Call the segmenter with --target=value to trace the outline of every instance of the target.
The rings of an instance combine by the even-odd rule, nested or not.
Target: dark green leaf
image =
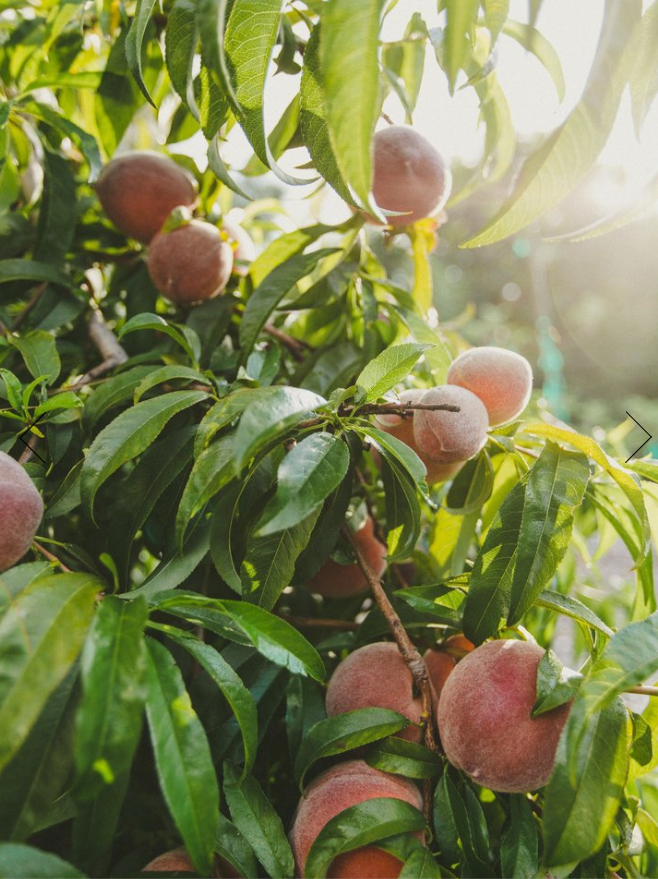
[[[76,220],[76,191],[75,182],[69,169],[69,164],[63,157],[46,147],[44,151],[43,163],[44,175],[44,187],[39,212],[39,219],[37,231],[37,238],[34,249],[34,260],[55,265],[63,263],[74,235]]]
[[[236,826],[249,841],[258,859],[270,876],[286,879],[293,876],[294,868],[293,856],[281,820],[263,792],[259,784],[253,776],[249,775],[241,781],[239,770],[227,760],[224,764],[224,792],[231,816]]]
[[[317,408],[326,404],[326,400],[318,395],[300,388],[277,386],[269,389],[264,404],[260,397],[244,411],[236,433],[234,451],[235,468],[238,473],[257,453],[275,439],[281,437],[308,414]]]
[[[79,653],[92,617],[95,597],[104,585],[92,575],[67,573],[40,577],[19,595],[0,620],[0,666],[4,670],[0,679],[0,770],[10,761],[29,733],[50,695],[63,680]]]
[[[233,458],[234,436],[230,434],[221,437],[201,453],[196,460],[184,489],[176,517],[176,544],[180,548],[191,520],[204,508],[205,504],[235,477]]]
[[[302,742],[295,761],[295,777],[302,788],[305,774],[317,760],[345,752],[393,734],[409,726],[409,720],[396,712],[387,709],[368,707],[353,710],[321,720],[310,729]]]
[[[85,876],[74,867],[53,854],[46,853],[26,845],[10,843],[0,843],[0,879],[78,879]]]
[[[422,812],[403,800],[385,797],[364,801],[341,812],[329,821],[323,828],[313,843],[306,860],[304,875],[310,879],[325,877],[332,861],[340,854],[375,842],[400,833],[424,830],[425,822]]]
[[[532,879],[537,875],[539,863],[539,839],[538,826],[533,816],[532,810],[528,800],[524,795],[512,794],[508,800],[510,810],[509,821],[501,840],[501,847],[500,851],[502,875],[515,879]]]
[[[536,600],[536,604],[556,611],[586,624],[596,629],[606,635],[610,636],[614,633],[604,622],[585,605],[577,599],[569,595],[564,595],[558,592],[550,590],[542,590]]]
[[[54,337],[49,333],[43,330],[34,330],[19,336],[11,336],[11,342],[20,352],[29,371],[35,379],[44,378],[50,386],[59,375],[61,368],[61,362]]]
[[[148,639],[148,690],[147,713],[160,785],[169,810],[195,866],[201,875],[210,875],[215,840],[219,825],[219,791],[206,735],[199,719],[193,709],[180,672],[171,655],[160,643]]]
[[[399,874],[399,879],[440,879],[443,875],[441,869],[429,850],[424,848],[419,847],[414,851],[404,863],[401,871]]]
[[[5,259],[0,261],[0,284],[18,280],[30,280],[51,283],[65,287],[74,287],[72,279],[63,272],[48,264],[19,259]]]
[[[537,672],[537,698],[531,713],[531,717],[537,717],[543,713],[568,702],[577,694],[583,679],[582,675],[563,666],[556,654],[552,650],[548,649],[541,658]]]
[[[198,361],[200,354],[200,344],[196,333],[186,327],[179,329],[169,323],[156,314],[141,313],[128,320],[122,327],[118,334],[119,339],[132,332],[150,329],[167,335],[175,341],[187,354],[195,368],[198,368]]]
[[[86,455],[81,476],[81,497],[90,515],[92,514],[95,495],[105,481],[124,464],[144,451],[157,437],[174,415],[206,399],[208,395],[201,391],[180,391],[165,394],[142,402],[120,415],[97,435]]]
[[[262,536],[278,532],[298,524],[315,511],[338,486],[346,475],[350,459],[349,451],[345,443],[332,434],[321,432],[307,437],[292,448],[279,467],[277,478],[277,491],[264,510],[257,533]]]
[[[142,46],[147,26],[156,0],[137,0],[135,11],[125,42],[125,50],[128,66],[138,86],[148,102],[155,106],[144,81],[142,67]]]
[[[391,736],[382,741],[370,751],[366,759],[369,765],[386,772],[417,779],[432,778],[442,773],[443,763],[439,755],[420,744],[397,737]]]
[[[120,777],[128,773],[140,736],[146,692],[146,666],[143,632],[148,613],[146,602],[139,598],[133,601],[123,601],[113,596],[106,596],[98,610],[83,650],[81,667],[82,673],[83,695],[76,718],[75,758],[78,777],[77,795],[82,800],[93,799],[102,788],[118,783]]]
[[[156,366],[138,366],[105,380],[88,398],[85,402],[83,418],[89,428],[93,428],[102,415],[111,409],[132,399],[135,391],[145,377],[156,370]]]

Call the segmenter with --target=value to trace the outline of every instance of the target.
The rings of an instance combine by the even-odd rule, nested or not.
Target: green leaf
[[[323,224],[316,224],[311,226],[298,229],[275,238],[256,259],[250,266],[249,272],[254,288],[258,289],[263,282],[275,269],[283,265],[299,254],[310,244],[326,234],[336,233],[336,227]]]
[[[641,531],[642,544],[643,548],[638,563],[644,559],[651,548],[649,523],[644,499],[642,491],[632,472],[621,465],[605,453],[601,447],[592,439],[576,432],[570,428],[541,423],[533,423],[524,427],[524,433],[564,442],[577,448],[599,465],[619,486],[628,499],[636,515]]]
[[[369,426],[358,430],[373,441],[378,452],[390,462],[402,465],[402,468],[410,474],[416,484],[425,491],[426,487],[425,479],[426,475],[426,469],[424,464],[415,452],[405,443],[393,436],[373,426]]]
[[[273,608],[283,591],[292,581],[297,559],[309,543],[310,537],[322,509],[317,505],[313,512],[300,522],[275,533],[262,536],[250,536],[241,568],[241,578],[242,592],[247,600],[267,609]]]
[[[410,343],[405,343],[400,345],[389,347],[368,363],[356,380],[356,385],[365,391],[365,397],[363,402],[371,402],[377,399],[409,375],[420,357],[430,346],[426,344]]]
[[[253,850],[247,839],[228,818],[220,814],[220,828],[215,847],[216,852],[229,862],[235,869],[240,877],[257,876],[259,870]]]
[[[195,458],[198,458],[217,433],[233,423],[244,411],[247,406],[259,400],[267,399],[268,389],[254,388],[241,388],[236,391],[224,397],[212,406],[204,416],[200,423],[196,434],[194,450]]]
[[[464,616],[465,633],[476,644],[497,632],[503,618],[511,624],[517,622],[533,603],[543,588],[554,574],[568,547],[573,523],[573,510],[581,503],[589,475],[588,460],[583,454],[567,452],[552,443],[548,443],[532,469],[508,495],[494,518],[474,565]]]
[[[221,602],[217,599],[211,598],[183,589],[164,590],[148,597],[149,605],[154,608],[164,613],[178,617],[214,632],[229,640],[242,645],[249,645],[253,642],[225,611]],[[180,632],[177,637],[190,634]]]
[[[53,854],[43,852],[26,845],[11,843],[0,843],[0,878],[5,879],[79,879],[85,875],[68,863]]]
[[[234,111],[257,156],[267,166],[284,182],[290,185],[309,183],[308,179],[297,178],[283,171],[277,164],[265,132],[264,107],[264,94],[270,62],[279,32],[283,0],[233,0],[224,38],[224,45],[217,48],[220,53],[224,50],[234,97]],[[225,71],[222,63],[217,71],[220,75]]]
[[[129,772],[134,752],[139,740],[146,697],[146,665],[143,632],[148,614],[146,602],[142,599],[123,601],[113,596],[106,596],[100,606],[83,649],[81,666],[83,694],[76,718],[75,758],[78,778],[77,793],[81,801],[93,799],[103,787],[112,785]]]
[[[584,694],[588,699],[588,713],[596,711],[611,704],[624,691],[643,682],[658,670],[658,612],[654,612],[644,620],[627,625],[614,634],[599,657],[592,664],[584,689]]]
[[[432,778],[442,773],[443,763],[438,753],[432,751],[420,744],[394,736],[389,736],[369,751],[366,761],[369,765],[386,772],[416,779]]]
[[[519,482],[508,494],[493,520],[475,561],[464,611],[464,634],[477,645],[497,631],[506,615],[518,548],[518,536],[521,528],[526,486],[525,482]]]
[[[34,330],[19,336],[11,336],[10,341],[20,352],[28,369],[34,378],[45,377],[48,384],[52,385],[61,372],[61,362],[54,337],[45,330]]]
[[[228,434],[204,449],[196,460],[185,486],[176,517],[176,545],[181,548],[188,527],[191,521],[218,492],[235,477],[233,458],[234,438],[233,434]]]
[[[387,541],[388,557],[391,561],[408,557],[414,549],[420,535],[421,517],[416,485],[411,476],[388,451],[384,451],[383,457],[382,474],[386,504]]]
[[[159,643],[149,638],[147,659],[148,689],[147,714],[160,785],[170,813],[182,837],[189,855],[200,875],[210,875],[215,838],[219,827],[219,790],[208,743],[203,726],[193,709],[179,669],[170,653]]]
[[[574,703],[559,741],[554,768],[545,792],[543,822],[544,853],[543,862],[546,867],[565,865],[580,862],[596,852],[603,845],[615,819],[626,780],[629,760],[628,754],[629,742],[627,711],[619,698],[599,712],[586,716],[586,699],[578,698]],[[594,813],[597,817],[596,822],[590,819]]]
[[[74,759],[73,748],[74,717],[78,692],[75,685],[78,677],[78,668],[74,665],[64,680],[50,697],[30,733],[16,755],[0,775],[0,786],[4,795],[0,799],[0,837],[17,841],[24,841],[46,824],[47,819],[59,797],[69,784]]]
[[[194,95],[193,72],[193,65],[198,38],[195,14],[195,3],[191,0],[177,0],[169,13],[165,35],[165,59],[167,68],[173,87],[195,118],[200,118]]]
[[[265,405],[260,397],[244,411],[238,427],[235,439],[235,467],[237,474],[261,450],[278,437],[282,437],[298,422],[315,409],[326,404],[325,399],[309,391],[292,387],[278,386],[268,389]]]
[[[30,100],[25,106],[28,111],[54,128],[61,134],[69,138],[79,147],[89,166],[89,183],[93,182],[98,176],[102,168],[102,162],[97,142],[95,137],[56,111],[49,105]]]
[[[108,478],[124,464],[143,452],[157,437],[174,415],[206,399],[208,395],[200,391],[180,391],[168,393],[140,403],[120,415],[97,435],[86,455],[81,476],[81,498],[90,515],[93,515],[94,498],[99,489]]]
[[[490,457],[484,448],[476,457],[466,462],[454,479],[446,497],[446,507],[453,513],[464,515],[479,511],[491,495],[494,481],[494,474]]]
[[[326,248],[306,253],[297,253],[272,269],[269,273],[256,287],[248,301],[241,320],[239,335],[243,362],[245,362],[257,340],[259,335],[271,314],[281,301],[294,287],[300,280],[311,273],[322,259],[334,253],[338,252],[338,248]]]
[[[188,367],[181,365],[167,365],[157,369],[145,376],[139,384],[134,393],[134,403],[137,404],[140,400],[142,396],[158,384],[165,382],[170,382],[176,380],[185,380],[188,382],[197,382],[212,387],[212,383],[208,376]]]
[[[490,32],[492,45],[495,45],[497,39],[508,17],[509,11],[509,0],[483,0],[482,4],[485,17],[486,25]]]
[[[579,673],[566,668],[552,650],[548,649],[541,658],[537,672],[537,683],[536,687],[537,699],[531,713],[531,717],[536,717],[572,700],[577,693],[583,680],[583,676]]]
[[[4,670],[0,679],[0,770],[10,761],[26,738],[51,694],[62,681],[80,652],[92,617],[95,597],[104,585],[92,575],[68,573],[39,577],[13,601],[0,621],[0,666]]]
[[[244,748],[245,762],[241,778],[243,779],[252,768],[258,745],[258,720],[256,704],[251,694],[235,671],[216,649],[209,645],[190,637],[179,637],[169,634],[172,639],[187,650],[199,663],[224,695],[239,726]]]
[[[301,103],[300,108],[300,125],[303,139],[315,167],[324,178],[346,202],[353,203],[353,199],[338,167],[329,135],[326,118],[326,102],[320,58],[321,25],[318,23],[313,29],[306,45],[300,90]]]
[[[309,678],[296,675],[290,677],[288,683],[286,691],[286,711],[285,718],[289,755],[294,760],[310,729],[318,722],[326,718],[324,692],[316,682]]]
[[[429,850],[419,846],[408,858],[404,863],[401,871],[399,874],[399,879],[440,879],[444,874]]]
[[[444,40],[444,58],[445,70],[448,78],[451,95],[454,91],[458,72],[464,65],[469,55],[470,45],[472,41],[479,8],[478,0],[441,0],[441,6],[446,9],[447,17]]]
[[[132,399],[136,390],[146,376],[155,371],[158,367],[150,366],[137,366],[106,379],[86,400],[83,415],[83,420],[88,428],[92,429],[98,421],[107,411]]]
[[[149,22],[154,5],[156,0],[137,0],[135,11],[125,42],[125,53],[128,66],[140,90],[150,104],[155,105],[143,79],[142,62],[142,46],[147,26]]]
[[[502,875],[515,879],[533,879],[537,875],[539,863],[539,838],[538,825],[535,819],[529,802],[525,795],[517,794],[510,794],[508,800],[510,812],[507,826],[502,836],[500,852]]]
[[[29,280],[50,283],[69,288],[74,288],[74,284],[71,278],[63,272],[50,265],[29,260],[15,259],[0,260],[0,284],[18,280]]]
[[[568,452],[549,441],[529,474],[526,486],[524,507],[518,539],[519,543],[515,568],[511,588],[508,621],[510,625],[518,622],[556,571],[569,546],[573,524],[573,511],[581,504],[589,478],[589,461],[581,452]]]
[[[240,780],[239,770],[227,760],[224,764],[224,794],[234,823],[251,845],[258,859],[270,876],[290,879],[294,872],[294,858],[280,818],[265,795],[257,780],[251,774]]]
[[[405,801],[389,797],[379,797],[358,804],[342,811],[326,824],[316,838],[308,854],[303,874],[310,879],[325,877],[332,862],[342,852],[350,851],[400,833],[422,831],[425,826],[424,817],[419,810]]]
[[[37,230],[37,238],[34,248],[34,259],[41,262],[57,265],[63,263],[74,236],[77,214],[75,182],[71,173],[68,162],[61,156],[45,145],[43,157],[44,187],[39,210],[39,218]]]
[[[452,860],[463,860],[463,874],[472,877],[481,877],[487,879],[492,873],[488,828],[481,804],[471,787],[465,784],[453,768],[448,765],[436,789],[433,808],[435,828],[438,842],[443,852]],[[462,854],[457,847],[457,839],[461,842]]]
[[[397,712],[383,708],[368,707],[353,710],[321,720],[308,731],[302,742],[295,760],[294,773],[301,790],[307,772],[317,760],[348,751],[393,734],[409,726],[409,720]]]
[[[535,600],[537,605],[556,611],[588,625],[609,636],[614,632],[592,611],[585,605],[573,596],[565,595],[552,590],[542,590]]]
[[[612,0],[607,0],[601,33],[594,62],[581,99],[562,126],[525,162],[520,179],[511,198],[477,234],[461,246],[471,248],[490,244],[510,236],[544,214],[570,193],[595,161],[606,142],[615,119],[626,80],[629,61],[624,52],[636,24],[636,14],[641,11],[641,3],[626,4],[622,7]]]
[[[276,494],[265,506],[256,535],[261,536],[275,533],[299,524],[318,508],[339,485],[347,473],[350,459],[349,451],[344,441],[329,433],[322,432],[306,437],[289,452],[278,469]]]
[[[282,619],[263,609],[247,602],[228,600],[223,600],[222,606],[230,617],[243,629],[259,652],[272,662],[285,668],[292,674],[307,675],[319,681],[325,680],[325,669],[322,660],[316,650],[303,635]]]
[[[199,516],[192,524],[188,530],[182,550],[178,550],[175,546],[170,546],[164,557],[155,569],[140,586],[132,590],[131,597],[139,594],[149,597],[161,592],[174,589],[189,577],[201,563],[208,552],[210,547],[210,520]]]
[[[319,50],[324,90],[327,124],[337,163],[345,182],[354,194],[360,205],[379,215],[372,203],[371,191],[372,179],[371,143],[380,105],[379,86],[378,53],[380,20],[384,4],[383,0],[334,0],[323,5],[321,14],[322,34]]]
[[[512,38],[529,51],[533,53],[546,69],[554,83],[560,104],[565,98],[565,84],[563,71],[559,56],[551,44],[539,30],[524,23],[508,19],[502,29],[503,33]]]
[[[117,338],[121,339],[129,333],[149,329],[169,335],[186,353],[197,370],[201,348],[197,335],[193,331],[186,327],[179,329],[173,326],[158,315],[147,313],[140,313],[126,322],[119,331]]]

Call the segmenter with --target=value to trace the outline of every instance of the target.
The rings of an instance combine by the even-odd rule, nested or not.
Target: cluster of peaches
[[[224,218],[221,229],[211,223],[191,217],[197,202],[197,185],[193,177],[171,159],[155,152],[127,152],[106,164],[96,184],[96,192],[106,214],[124,234],[148,246],[147,267],[155,286],[169,300],[180,305],[191,305],[211,298],[223,292],[232,273],[244,274],[255,255],[254,242],[241,226]]]

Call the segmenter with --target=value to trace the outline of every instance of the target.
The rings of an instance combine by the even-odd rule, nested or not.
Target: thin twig
[[[628,688],[623,692],[641,695],[645,695],[654,697],[658,697],[658,687],[650,686],[637,686]]]
[[[279,613],[280,618],[297,628],[324,628],[341,630],[346,631],[353,631],[359,629],[359,623],[355,622],[338,619],[322,618],[309,618]]]
[[[270,324],[266,324],[262,330],[285,346],[291,353],[294,359],[298,362],[303,362],[305,358],[305,351],[312,349],[304,343],[276,327]]]
[[[437,751],[437,746],[434,736],[432,702],[427,670],[419,651],[411,640],[381,583],[370,566],[354,536],[348,527],[344,526],[343,533],[352,547],[359,566],[370,587],[379,608],[386,620],[400,652],[411,673],[416,690],[420,693],[422,706],[421,723],[425,745],[432,751]],[[431,806],[431,785],[425,784],[423,788],[424,812],[429,821]]]
[[[72,573],[72,570],[69,568],[54,555],[44,547],[36,541],[33,541],[32,546],[47,559],[52,562],[57,564],[61,568],[63,572],[68,573]]]
[[[352,405],[348,404],[340,406],[337,413],[339,417],[347,417],[358,413],[361,417],[376,414],[397,414],[404,418],[411,412],[416,410],[431,411],[445,411],[455,413],[460,412],[460,407],[452,404],[429,404],[410,402],[394,402],[379,404]],[[313,427],[326,421],[328,417],[316,417],[299,423],[297,427],[301,429]]]
[[[127,361],[128,355],[104,320],[101,311],[95,308],[90,313],[88,325],[88,335],[97,348],[104,359],[100,364],[88,371],[85,375],[66,390],[74,391],[90,383],[111,370]]]
[[[40,438],[31,432],[25,443],[26,447],[19,457],[18,462],[22,464],[29,462],[34,455],[34,451]]]

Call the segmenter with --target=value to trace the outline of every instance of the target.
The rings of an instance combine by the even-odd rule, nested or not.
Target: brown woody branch
[[[333,629],[345,631],[353,631],[359,628],[359,624],[356,622],[338,619],[322,618],[310,618],[290,615],[279,613],[280,618],[297,628],[320,628]]]
[[[281,343],[290,351],[293,358],[298,362],[303,362],[305,358],[305,352],[312,349],[307,345],[301,341],[295,338],[271,324],[266,324],[262,330]]]
[[[345,417],[355,414],[366,416],[376,414],[395,414],[405,417],[414,411],[444,411],[456,413],[460,411],[460,407],[452,404],[428,404],[408,402],[390,402],[392,403],[353,405],[347,404],[339,407],[337,414],[341,417]],[[328,420],[324,417],[316,417],[299,423],[297,427],[303,429],[316,426]]]
[[[658,687],[650,686],[635,686],[627,689],[623,692],[641,695],[645,695],[654,697],[658,697]]]
[[[128,355],[104,320],[101,311],[95,308],[90,313],[88,324],[88,335],[104,359],[100,364],[90,370],[80,379],[67,389],[73,391],[92,382],[101,376],[127,361]]]
[[[44,547],[36,541],[33,541],[32,546],[42,555],[51,562],[57,564],[64,573],[72,573],[72,570],[69,568],[54,555],[51,553]]]
[[[358,564],[371,589],[378,607],[384,616],[400,652],[411,673],[416,690],[420,693],[422,706],[421,721],[425,745],[432,751],[437,751],[437,745],[434,737],[432,703],[429,681],[426,667],[420,654],[415,645],[411,640],[381,583],[373,571],[349,528],[344,526],[343,533],[353,549]],[[431,806],[431,785],[428,778],[423,787],[424,813],[429,822]]]
[[[34,455],[34,451],[40,438],[31,432],[28,438],[25,442],[26,447],[19,457],[18,462],[22,464],[29,462]]]

